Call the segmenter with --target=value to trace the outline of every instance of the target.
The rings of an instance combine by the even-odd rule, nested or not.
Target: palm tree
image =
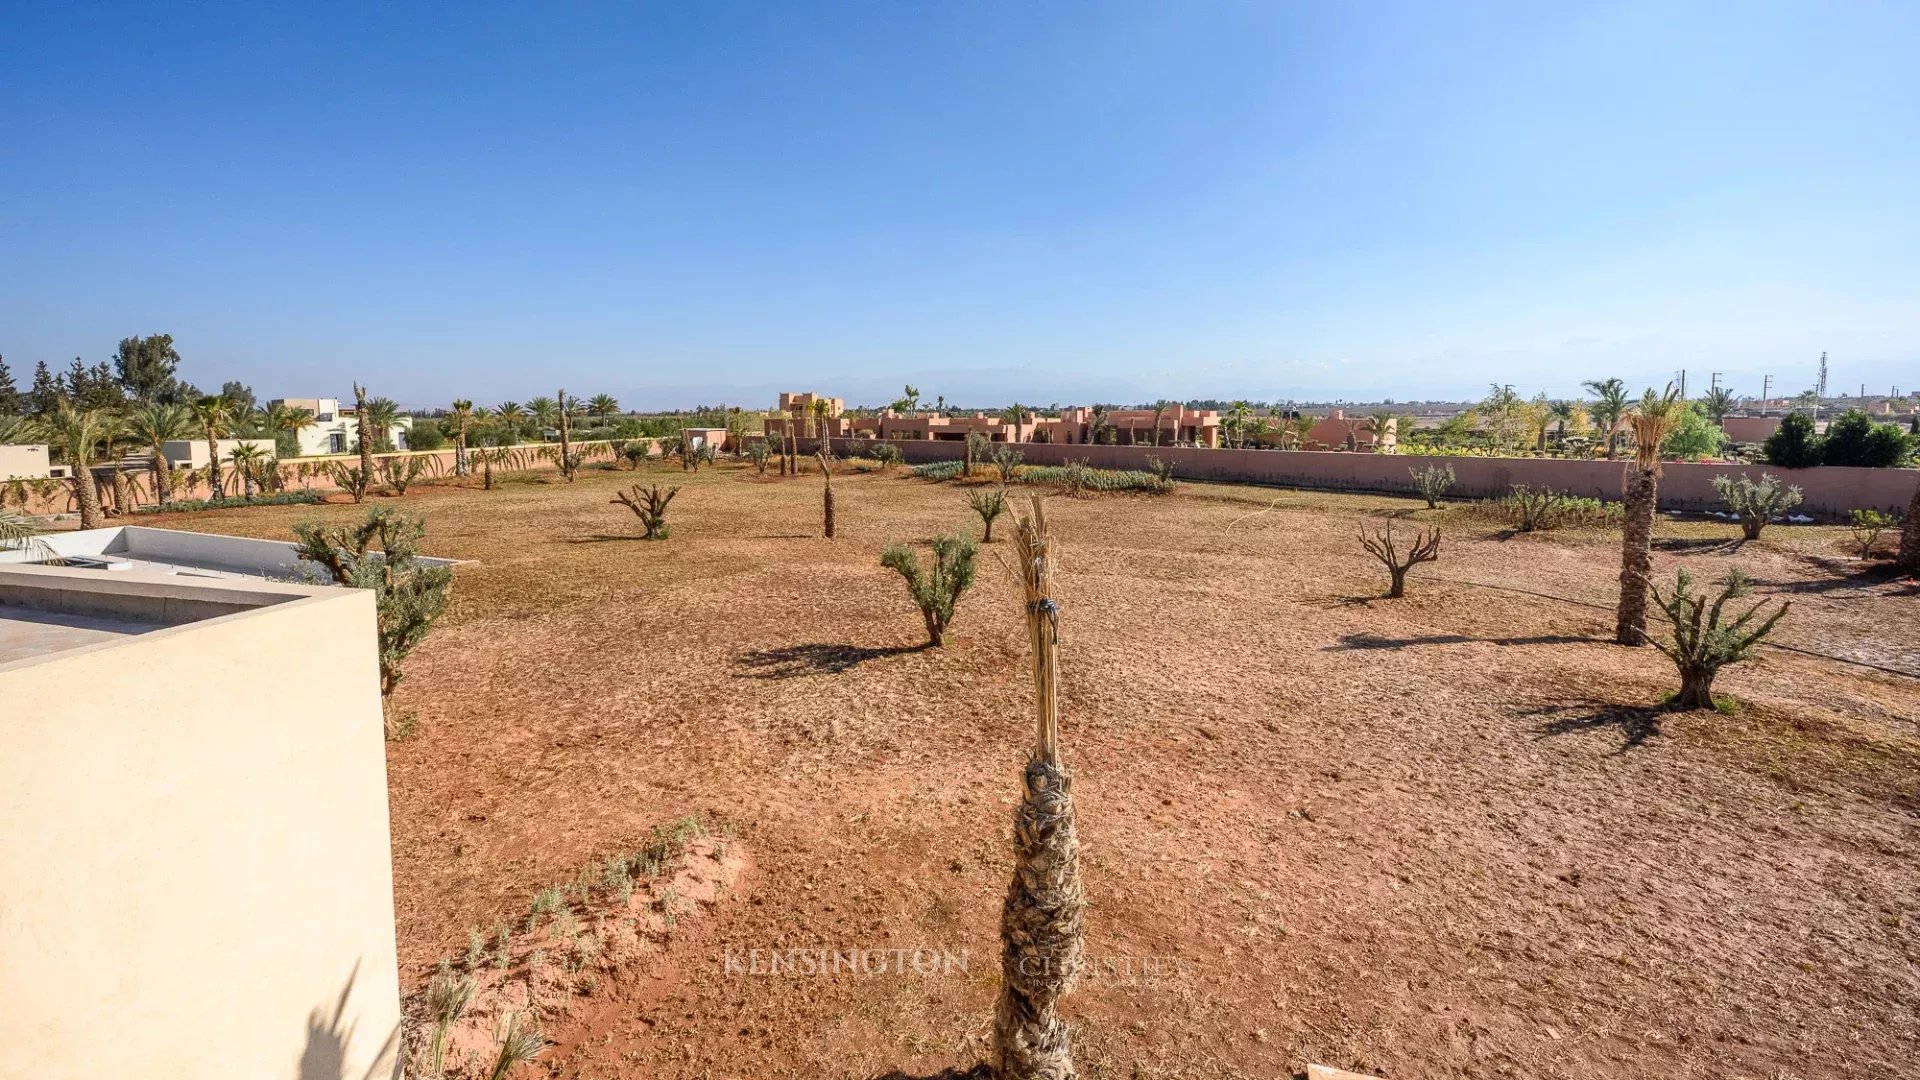
[[[828,401],[821,399],[817,399],[810,405],[810,411],[814,419],[816,439],[824,437],[829,429],[828,424],[830,409]]]
[[[1607,458],[1612,459],[1616,457],[1618,440],[1618,428],[1629,407],[1629,401],[1624,382],[1615,377],[1602,380],[1583,381],[1583,388],[1597,399],[1589,410],[1591,416],[1604,434]]]
[[[1553,405],[1543,392],[1536,395],[1532,400],[1518,407],[1518,413],[1528,433],[1536,451],[1544,453],[1547,447],[1547,433],[1554,415]]]
[[[1639,405],[1628,417],[1635,440],[1635,461],[1627,467],[1624,485],[1623,542],[1616,638],[1619,644],[1637,646],[1646,642],[1647,593],[1650,585],[1652,529],[1661,469],[1660,448],[1685,405],[1676,388],[1670,384],[1663,395],[1646,389]]]
[[[600,393],[593,396],[587,403],[588,410],[599,418],[601,426],[606,426],[610,421],[611,416],[619,412],[619,404],[613,396],[605,393]]]
[[[57,402],[55,409],[32,419],[30,424],[36,438],[44,440],[62,452],[73,471],[73,481],[83,529],[100,528],[105,521],[91,467],[103,447],[111,443],[121,430],[119,420],[112,412],[102,409],[78,409],[63,395]]]
[[[469,429],[475,419],[474,403],[468,399],[455,399],[452,403],[448,416],[447,425],[455,445],[455,475],[460,476],[467,475],[468,469],[466,445]]]
[[[175,404],[148,403],[135,407],[126,419],[127,430],[135,440],[150,451],[149,461],[156,498],[162,508],[170,506],[172,501],[173,478],[164,450],[166,442],[192,439],[198,432],[192,411],[186,406]]]
[[[1244,447],[1244,428],[1247,419],[1251,414],[1250,404],[1243,399],[1233,402],[1222,424],[1226,431],[1228,442],[1237,448]]]
[[[1011,441],[1017,443],[1022,441],[1021,436],[1023,420],[1026,410],[1024,406],[1016,401],[1002,411],[1001,418],[1013,425],[1013,436]]]
[[[259,446],[243,442],[238,444],[230,451],[228,459],[243,485],[244,497],[249,503],[253,500],[260,468],[269,460],[268,456]]]
[[[390,398],[378,397],[367,401],[360,414],[360,421],[363,431],[371,435],[375,449],[392,448],[392,433],[398,421],[400,410],[398,404]]]
[[[1373,440],[1372,447],[1376,453],[1385,452],[1384,436],[1389,423],[1396,423],[1396,436],[1397,432],[1396,414],[1392,410],[1382,409],[1370,413],[1371,431]]]
[[[546,430],[554,426],[558,408],[554,399],[541,395],[530,399],[527,405],[527,411],[535,426],[535,433],[538,438],[544,439]]]
[[[495,420],[510,433],[512,442],[518,442],[527,419],[527,412],[519,403],[509,400],[500,404],[494,411]]]
[[[1162,445],[1161,436],[1162,423],[1166,412],[1175,404],[1167,399],[1161,399],[1154,405],[1153,428],[1153,436],[1152,443],[1156,446]],[[1171,442],[1177,442],[1177,429],[1176,436]]]
[[[224,498],[224,489],[221,477],[218,441],[231,435],[235,411],[234,403],[222,395],[208,395],[197,399],[192,407],[194,416],[201,433],[206,438],[209,455],[208,480],[211,499]]]
[[[37,559],[45,559],[52,555],[52,551],[40,537],[44,531],[39,522],[23,513],[0,508],[0,550],[25,550]]]
[[[265,428],[276,436],[283,432],[293,437],[293,446],[298,449],[298,432],[317,423],[313,411],[302,407],[289,406],[282,402],[271,405],[265,412]]]
[[[1710,389],[1700,402],[1702,408],[1715,424],[1721,424],[1734,407],[1735,400],[1730,388],[1717,386]]]

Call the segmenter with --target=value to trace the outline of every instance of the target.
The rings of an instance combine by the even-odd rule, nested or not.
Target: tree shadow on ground
[[[870,660],[925,651],[932,646],[925,643],[912,646],[867,647],[844,644],[813,643],[763,650],[748,651],[736,658],[736,665],[743,670],[736,672],[735,677],[767,679],[785,679],[813,675],[842,673]]]
[[[570,544],[586,544],[616,542],[641,542],[647,539],[641,534],[585,534],[564,538],[564,542]]]
[[[1659,551],[1681,554],[1707,554],[1714,553],[1733,554],[1741,550],[1747,542],[1742,536],[1730,538],[1665,538],[1652,540],[1652,547]]]
[[[993,1074],[989,1066],[983,1062],[965,1070],[950,1068],[928,1074],[918,1074],[895,1070],[876,1075],[872,1080],[992,1080]]]
[[[1624,754],[1637,748],[1653,736],[1660,734],[1660,718],[1673,711],[1665,707],[1630,706],[1598,701],[1586,701],[1562,705],[1549,705],[1522,711],[1520,716],[1548,718],[1536,733],[1543,738],[1617,727],[1625,739],[1616,753]]]
[[[1755,578],[1754,585],[1767,592],[1795,595],[1821,594],[1835,592],[1878,590],[1881,586],[1907,584],[1912,592],[1913,575],[1901,570],[1891,561],[1865,561],[1851,560],[1844,562],[1826,557],[1807,557],[1806,561],[1816,569],[1833,576],[1810,580],[1788,581],[1773,581]],[[1900,595],[1875,592],[1871,595]]]
[[[1419,646],[1482,643],[1504,646],[1559,644],[1604,644],[1608,639],[1575,635],[1540,635],[1497,638],[1479,637],[1460,634],[1438,634],[1413,637],[1395,638],[1361,632],[1344,635],[1336,644],[1324,647],[1323,651],[1392,650]]]
[[[1308,606],[1331,608],[1342,607],[1368,606],[1375,601],[1387,599],[1383,593],[1362,595],[1330,595],[1308,596],[1300,598],[1299,603]]]

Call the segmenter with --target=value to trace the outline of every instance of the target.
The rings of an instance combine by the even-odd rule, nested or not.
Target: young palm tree
[[[242,484],[245,499],[250,502],[254,499],[260,469],[270,458],[259,446],[241,442],[230,451],[228,459]]]
[[[1618,441],[1618,428],[1629,407],[1629,400],[1624,382],[1618,378],[1609,378],[1602,380],[1585,381],[1582,386],[1597,399],[1589,409],[1589,413],[1604,435],[1607,459],[1612,459],[1616,457]]]
[[[619,404],[613,396],[605,393],[600,393],[593,396],[587,403],[588,410],[599,418],[602,427],[609,424],[612,416],[619,412]]]
[[[1162,423],[1166,412],[1176,404],[1168,400],[1162,399],[1156,403],[1154,408],[1152,444],[1156,446],[1162,445],[1161,438]],[[1169,442],[1177,442],[1176,438]]]
[[[206,438],[209,455],[208,478],[210,498],[217,499],[225,497],[219,462],[218,440],[229,437],[232,432],[236,409],[232,400],[220,395],[209,395],[197,399],[192,407],[193,414],[201,433]]]
[[[1624,485],[1623,542],[1615,640],[1620,644],[1636,646],[1646,643],[1647,602],[1651,568],[1651,538],[1661,467],[1660,448],[1685,404],[1675,387],[1670,385],[1663,395],[1648,389],[1628,418],[1635,440],[1635,461],[1627,467]]]
[[[473,402],[468,399],[455,399],[452,403],[448,416],[448,428],[453,438],[455,454],[454,463],[456,476],[463,476],[468,474],[467,441],[469,431],[476,418]]]
[[[150,452],[149,462],[156,499],[163,509],[172,503],[173,476],[164,452],[164,443],[192,439],[197,433],[197,426],[191,410],[186,406],[175,404],[147,403],[138,406],[127,416],[126,425],[131,437]]]
[[[559,441],[559,469],[565,481],[572,482],[574,478],[574,460],[571,449],[570,432],[570,417],[578,403],[570,399],[562,387],[558,392],[556,411]]]
[[[77,409],[71,401],[62,396],[52,411],[33,418],[30,424],[36,438],[44,440],[62,452],[73,471],[73,483],[83,529],[100,528],[105,520],[91,466],[103,448],[111,443],[121,430],[119,419],[107,409]]]

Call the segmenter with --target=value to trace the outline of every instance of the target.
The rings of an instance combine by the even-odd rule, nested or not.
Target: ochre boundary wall
[[[1625,461],[1552,458],[1438,457],[1327,451],[1250,450],[1030,443],[1017,446],[1027,464],[1058,465],[1077,459],[1099,468],[1144,470],[1150,455],[1172,464],[1175,479],[1240,483],[1341,491],[1416,493],[1410,471],[1451,465],[1457,477],[1449,498],[1485,498],[1503,495],[1515,485],[1543,486],[1575,495],[1617,501],[1622,497]],[[1660,507],[1677,510],[1712,510],[1722,505],[1711,484],[1714,476],[1770,473],[1802,489],[1805,499],[1799,513],[1841,519],[1857,508],[1904,512],[1920,479],[1920,470],[1829,467],[1793,470],[1770,466],[1667,462],[1659,488]],[[909,464],[964,458],[964,445],[954,441],[893,440]],[[836,455],[854,456],[867,440],[831,439]],[[810,452],[816,441],[801,439]]]

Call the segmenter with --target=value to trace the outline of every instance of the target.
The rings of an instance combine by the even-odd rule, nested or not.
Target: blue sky
[[[352,377],[410,404],[610,390],[631,406],[768,403],[779,388],[814,388],[879,402],[905,382],[965,404],[1210,397],[1379,399],[1479,395],[1491,380],[1571,396],[1582,379],[1618,374],[1640,384],[1719,370],[1737,391],[1808,386],[1821,350],[1831,352],[1834,389],[1920,388],[1920,12],[1915,4],[924,4],[10,5],[0,8],[0,348],[17,375],[38,360],[105,359],[122,335],[171,331],[203,386],[241,376],[263,396],[344,394]]]

